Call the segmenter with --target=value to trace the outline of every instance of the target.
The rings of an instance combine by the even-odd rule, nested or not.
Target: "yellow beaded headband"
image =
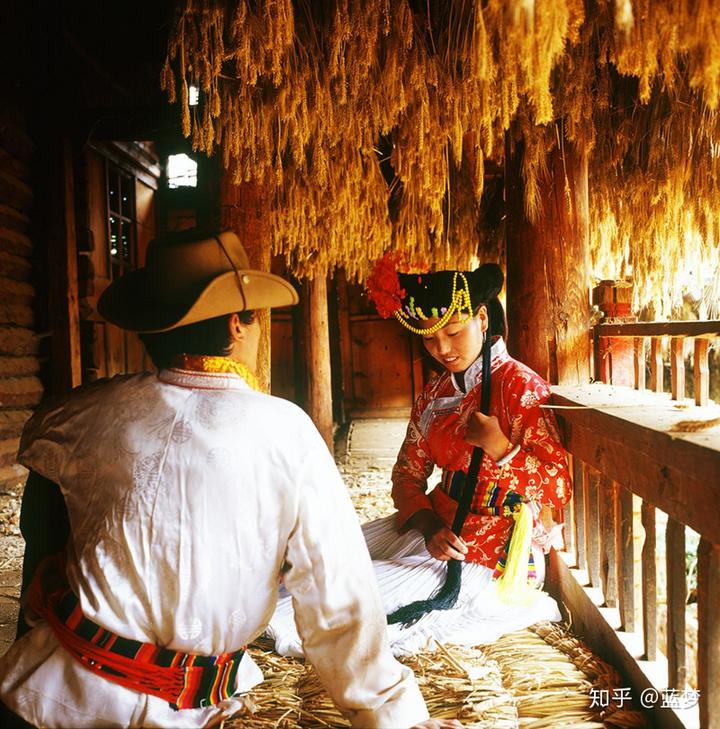
[[[466,273],[459,271],[445,271],[432,274],[403,274],[399,277],[397,272],[398,264],[397,256],[388,253],[376,263],[366,283],[368,294],[383,318],[395,317],[405,328],[418,335],[428,335],[436,332],[447,324],[454,315],[458,314],[461,324],[468,321],[474,316],[469,282]],[[432,319],[438,319],[432,326],[425,328],[414,325]],[[405,282],[408,290],[401,287],[401,277]],[[426,310],[415,300],[418,295]],[[447,305],[439,306],[446,301]]]
[[[415,306],[412,296],[407,309],[415,313],[415,318],[401,307],[393,312],[396,319],[406,328],[413,333],[426,336],[435,333],[446,325],[456,312],[459,316],[459,322],[464,323],[473,317],[473,312],[469,286],[465,274],[461,272],[455,272],[453,278],[453,286],[450,305],[434,325],[426,328],[419,328],[412,325],[409,319],[414,318],[423,321],[429,319],[419,306]],[[433,318],[437,317],[437,311],[434,307],[431,312]],[[458,288],[458,279],[462,281]]]

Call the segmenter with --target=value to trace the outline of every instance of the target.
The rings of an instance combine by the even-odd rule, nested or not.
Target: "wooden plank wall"
[[[40,379],[39,338],[36,328],[35,306],[36,292],[33,276],[33,247],[29,233],[33,194],[31,187],[31,168],[34,152],[34,145],[26,130],[25,122],[19,114],[5,108],[0,113],[0,489],[16,486],[26,475],[25,469],[15,463],[15,459],[20,435],[25,422],[43,395],[43,386]]]
[[[349,367],[349,385],[345,393],[346,411],[353,417],[408,417],[415,397],[425,382],[417,380],[424,375],[420,354],[421,343],[412,342],[414,337],[393,319],[383,320],[377,313],[365,294],[362,286],[354,283],[347,283],[347,317],[349,324],[349,363],[342,365]]]

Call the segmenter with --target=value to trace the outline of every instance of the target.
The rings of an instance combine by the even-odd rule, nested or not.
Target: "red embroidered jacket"
[[[552,412],[540,408],[550,397],[550,387],[536,372],[509,356],[503,340],[499,337],[492,346],[490,414],[498,417],[500,427],[512,443],[521,445],[520,451],[507,463],[499,468],[487,454],[483,457],[470,516],[462,535],[471,548],[468,558],[494,568],[503,553],[512,523],[512,516],[496,515],[471,516],[483,513],[483,507],[500,504],[510,491],[515,491],[532,504],[561,507],[569,501],[571,494],[571,479],[567,468],[566,452],[560,442]],[[448,503],[427,493],[427,481],[435,465],[443,469],[443,480],[436,488],[448,492],[454,471],[467,472],[473,447],[464,440],[467,418],[479,408],[483,359],[479,358],[464,374],[466,394],[461,391],[451,374],[446,372],[430,381],[414,405],[405,439],[392,473],[392,495],[397,511],[397,526],[401,532],[410,516],[422,509],[434,509],[449,527],[452,516],[438,510],[439,505]],[[543,528],[536,522],[536,533]]]

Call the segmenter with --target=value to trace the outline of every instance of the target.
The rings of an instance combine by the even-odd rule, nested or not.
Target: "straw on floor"
[[[507,635],[493,645],[476,647],[442,646],[402,660],[414,670],[432,716],[438,718],[458,718],[470,729],[545,729],[556,727],[567,729],[601,729],[605,727],[635,728],[649,726],[640,713],[612,702],[606,707],[593,707],[592,689],[607,689],[612,699],[613,689],[623,687],[615,670],[596,657],[563,626],[541,622],[529,629]],[[225,729],[283,729],[329,727],[346,727],[350,724],[342,717],[321,685],[312,667],[297,659],[279,657],[272,652],[272,643],[262,638],[249,648],[267,680],[251,692],[245,711],[225,723]]]
[[[606,707],[593,707],[592,689],[607,690],[611,699],[615,688],[622,688],[622,682],[614,669],[596,657],[562,625],[540,622],[530,628],[507,635],[493,645],[473,647],[445,645],[402,660],[414,670],[432,717],[459,718],[468,729],[601,729],[605,727],[633,729],[648,726],[641,714],[612,702]],[[274,653],[272,641],[260,639],[248,648],[267,679],[248,696],[246,710],[225,723],[225,729],[282,729],[336,727],[349,727],[321,685],[312,667],[297,659],[281,657]],[[402,438],[402,429],[390,439],[386,424],[382,428],[369,422],[351,427],[339,467],[361,521],[379,518],[393,511],[389,490],[389,466],[377,467],[385,448],[392,456],[398,449],[393,439]]]

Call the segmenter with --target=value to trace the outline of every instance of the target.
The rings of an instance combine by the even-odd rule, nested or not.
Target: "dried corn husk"
[[[672,429],[673,431],[686,432],[700,432],[714,427],[720,425],[720,417],[701,420],[685,420],[675,423]]]

